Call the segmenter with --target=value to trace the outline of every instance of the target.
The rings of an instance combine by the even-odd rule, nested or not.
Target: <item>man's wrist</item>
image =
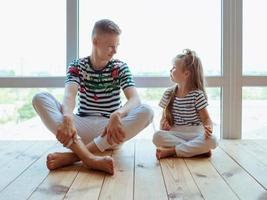
[[[66,121],[73,120],[73,115],[71,114],[63,114],[63,120]]]
[[[116,111],[112,113],[111,116],[112,117],[116,117],[121,118],[122,114],[121,112],[117,111]]]

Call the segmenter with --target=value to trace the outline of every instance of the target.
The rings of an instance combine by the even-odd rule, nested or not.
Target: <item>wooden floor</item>
[[[236,199],[267,199],[267,140],[263,141],[249,140],[226,140],[220,141],[220,147],[214,150],[211,158],[177,159],[174,158],[164,159],[159,162],[155,159],[155,148],[150,140],[134,140],[127,143],[120,149],[109,153],[114,157],[116,165],[116,171],[114,176],[110,176],[103,173],[85,169],[81,164],[49,172],[45,167],[46,156],[49,152],[62,151],[62,147],[54,141],[0,141],[0,199],[7,200],[39,199],[43,200],[62,199],[72,199],[76,200],[87,199],[110,199],[121,200],[134,199],[138,200],[173,199],[209,199],[214,200],[221,199],[225,200]]]

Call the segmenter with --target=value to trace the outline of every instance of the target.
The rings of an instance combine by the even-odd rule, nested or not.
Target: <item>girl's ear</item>
[[[186,70],[185,73],[186,77],[189,77],[191,73],[189,70]]]

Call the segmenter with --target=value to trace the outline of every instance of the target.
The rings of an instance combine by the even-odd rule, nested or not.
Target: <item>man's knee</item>
[[[48,103],[53,97],[50,93],[46,92],[42,92],[35,94],[32,99],[32,104],[33,108],[36,110],[37,114],[41,108],[42,110],[42,106],[43,107],[48,104]]]
[[[32,104],[35,109],[41,102],[43,98],[44,94],[41,92],[36,94],[35,94],[32,99]]]
[[[153,121],[154,113],[152,109],[149,105],[143,104],[141,105],[140,106],[140,114],[143,119],[148,121],[148,123],[151,123]]]

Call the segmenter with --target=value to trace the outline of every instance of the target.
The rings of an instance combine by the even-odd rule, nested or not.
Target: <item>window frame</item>
[[[222,76],[209,76],[206,78],[208,87],[220,87],[222,92],[221,93],[221,138],[226,139],[238,139],[242,138],[242,87],[251,86],[267,86],[267,76],[246,76],[242,75],[242,0],[221,0],[222,21],[221,22],[221,60]],[[69,62],[78,57],[79,53],[79,0],[67,0],[67,4],[66,13],[67,17],[66,58],[66,69]],[[59,76],[55,77],[0,77],[0,88],[53,88],[64,87],[64,76]],[[139,77],[134,77],[137,87],[146,87],[150,88],[161,87],[167,87],[171,85],[169,77],[148,77],[143,76]]]

